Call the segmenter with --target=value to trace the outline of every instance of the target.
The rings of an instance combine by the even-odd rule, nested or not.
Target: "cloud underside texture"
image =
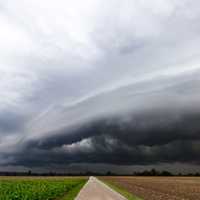
[[[200,14],[198,1],[180,0],[157,0],[152,2],[143,0],[107,1],[97,0],[73,1],[59,0],[55,2],[34,0],[35,1],[0,1],[0,27],[4,27],[0,32],[0,160],[0,167],[14,166],[47,168],[51,166],[67,166],[73,163],[82,164],[112,164],[116,166],[139,165],[154,165],[178,163],[195,165],[199,165],[200,143],[200,95],[199,91],[200,85],[200,36]]]
[[[199,133],[200,129],[199,124],[199,120],[200,116],[199,111],[187,112],[180,112],[163,108],[156,110],[151,110],[141,114],[130,114],[124,116],[105,118],[84,124],[78,128],[73,128],[69,130],[62,129],[57,132],[53,133],[51,137],[46,137],[42,139],[33,140],[26,143],[22,151],[13,156],[16,158],[9,164],[22,165],[30,167],[35,167],[53,165],[61,165],[75,163],[102,163],[124,165],[144,165],[166,163],[173,163],[178,162],[194,164],[199,164],[199,153],[200,137]]]

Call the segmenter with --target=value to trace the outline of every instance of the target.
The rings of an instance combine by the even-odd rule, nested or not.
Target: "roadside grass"
[[[114,190],[119,193],[126,198],[128,199],[126,200],[144,200],[140,198],[128,192],[128,191],[112,182],[107,180],[102,180],[101,178],[101,182],[102,181],[107,185]]]

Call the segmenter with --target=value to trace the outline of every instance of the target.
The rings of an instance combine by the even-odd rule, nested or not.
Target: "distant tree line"
[[[138,172],[134,172],[131,174],[116,174],[109,171],[106,174],[106,176],[200,176],[200,173],[197,172],[193,173],[173,173],[166,170],[161,171],[154,169],[150,169],[152,170],[146,170]]]
[[[176,173],[178,174],[172,173],[166,170],[162,171],[159,171],[155,169],[150,169],[152,170],[146,170],[138,172],[134,172],[131,174],[127,174],[113,173],[112,171],[108,171],[104,173],[93,172],[91,171],[76,173],[62,173],[52,172],[38,173],[40,172],[36,173],[31,171],[30,170],[26,172],[0,172],[0,176],[200,176],[200,173]]]

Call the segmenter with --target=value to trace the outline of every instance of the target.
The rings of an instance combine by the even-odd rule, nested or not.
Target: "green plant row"
[[[53,180],[49,179],[45,180],[46,179],[20,180],[17,179],[13,180],[0,180],[0,200],[49,200],[58,199],[64,196],[65,196],[65,200],[72,200],[73,198],[86,181],[85,179],[69,179],[57,180],[53,179]]]

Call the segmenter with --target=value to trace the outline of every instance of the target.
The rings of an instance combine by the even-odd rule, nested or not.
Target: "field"
[[[200,178],[198,177],[103,177],[102,180],[109,182],[124,189],[125,189],[129,192],[145,200],[196,200],[200,199]]]
[[[66,177],[68,178],[60,177],[47,178],[39,177],[4,177],[0,177],[0,200],[52,200],[56,199],[57,200],[73,200],[74,198],[85,183],[88,180],[85,178],[80,178],[82,177],[74,178]]]

